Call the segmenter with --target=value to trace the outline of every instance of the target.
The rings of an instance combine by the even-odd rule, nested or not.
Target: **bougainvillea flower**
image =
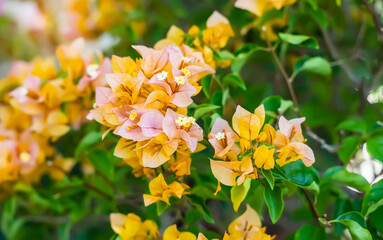
[[[235,160],[240,151],[239,147],[233,143],[240,141],[239,140],[239,137],[231,128],[226,120],[219,118],[217,118],[209,134],[209,142],[213,147],[215,151],[214,158],[220,158],[225,160],[227,156],[231,160]]]
[[[59,109],[51,109],[53,110],[49,112],[45,115],[37,116],[33,118],[33,120],[31,128],[32,130],[42,134],[45,136],[52,136],[52,140],[54,141],[59,137],[65,134],[70,130],[70,126],[68,126],[68,117]]]
[[[191,97],[197,93],[197,89],[193,85],[189,83],[188,78],[189,72],[185,75],[182,71],[177,69],[173,69],[171,76],[167,71],[163,71],[155,75],[150,79],[149,83],[157,85],[163,87],[169,96],[171,96],[171,103],[179,107],[186,107],[190,105],[193,101],[192,101]]]
[[[234,36],[234,33],[227,18],[223,16],[223,15],[216,11],[212,12],[214,13],[208,18],[206,25],[207,27],[208,28],[203,31],[203,40],[205,44],[214,48],[218,48],[219,49],[225,47],[229,39],[229,38]]]
[[[91,64],[86,67],[86,73],[80,80],[77,86],[77,87],[81,92],[88,85],[92,85],[93,89],[94,88],[98,86],[104,86],[106,83],[105,74],[113,72],[112,71],[112,67],[109,58],[105,58],[102,64],[101,65],[95,64]]]
[[[84,48],[85,44],[85,40],[82,38],[78,38],[68,45],[60,45],[56,50],[56,54],[60,63],[62,70],[66,72],[70,72],[73,76],[75,78],[81,77],[84,74],[85,70],[85,64],[81,54]]]
[[[155,137],[150,140],[137,143],[137,155],[140,157],[143,167],[155,168],[161,165],[170,159],[171,155],[176,151],[178,144],[178,140],[169,140],[167,136],[162,132]]]
[[[194,240],[198,239],[196,237],[193,233],[189,232],[182,232],[178,231],[176,223],[166,229],[163,236],[163,240]]]
[[[233,124],[233,128],[238,134],[241,138],[240,142],[242,150],[246,150],[250,149],[251,141],[257,138],[258,134],[264,123],[265,119],[265,110],[263,105],[261,105],[255,109],[253,114],[248,111],[240,106],[237,106],[236,110],[233,116],[232,122]]]
[[[135,50],[139,52],[142,57],[141,68],[146,77],[150,78],[155,74],[163,70],[166,65],[168,62],[168,54],[166,50],[165,49],[159,50],[154,50],[154,49],[143,46],[132,46]]]
[[[243,9],[251,12],[260,17],[266,12],[270,10],[274,7],[275,9],[280,10],[283,6],[287,6],[292,4],[296,2],[296,0],[237,0],[235,3],[235,7]]]
[[[168,165],[168,170],[175,173],[176,176],[181,177],[185,175],[190,175],[191,171],[190,173],[191,158],[190,155],[181,153],[182,152],[177,152],[176,160],[175,158],[174,161],[171,161],[169,167]]]
[[[191,117],[184,116],[175,112],[168,108],[165,117],[163,121],[163,126],[162,126],[164,133],[168,136],[170,140],[181,139],[188,145],[190,151],[194,152],[197,146],[197,142],[203,140],[203,132],[201,128],[195,123],[195,119]]]
[[[252,240],[256,239],[263,240],[270,240],[274,239],[274,235],[273,237],[265,233],[266,228],[262,228],[260,219],[256,211],[248,205],[247,206],[246,211],[242,215],[236,219],[229,225],[228,230],[228,235],[230,235],[230,238],[227,237],[226,239],[235,239]]]
[[[127,113],[127,117],[124,123],[120,126],[116,128],[114,132],[115,134],[130,140],[139,141],[147,140],[157,135],[162,132],[162,123],[164,116],[160,111],[153,109],[140,109],[136,110],[132,110]]]
[[[126,215],[118,213],[111,213],[110,218],[111,226],[114,232],[120,236],[122,240],[126,240],[145,239],[152,240],[157,239],[160,235],[158,231],[158,226],[154,221],[150,220],[145,220],[143,223],[140,217],[132,213]]]
[[[273,148],[269,149],[264,145],[260,145],[255,151],[253,155],[254,162],[257,168],[261,168],[262,167],[266,170],[273,169],[275,164],[274,158],[273,157],[275,149]]]
[[[311,166],[315,161],[315,157],[312,149],[305,144],[306,140],[302,134],[301,124],[304,122],[305,118],[299,118],[288,120],[282,116],[279,120],[279,130],[275,134],[275,138],[272,144],[279,148],[278,152],[280,152],[279,160],[276,162],[281,166],[285,164],[296,160],[302,158],[303,163],[307,166]],[[295,156],[301,156],[298,158]]]
[[[150,196],[149,194],[145,194],[143,195],[144,199],[144,202],[145,206],[148,206],[159,201],[162,201],[170,205],[169,200],[170,197],[173,196],[180,198],[186,193],[185,190],[189,188],[186,184],[183,184],[176,181],[168,185],[165,180],[162,174],[159,174],[158,176],[149,182],[149,186]]]
[[[245,179],[245,177],[255,178],[253,166],[250,156],[246,156],[240,161],[220,161],[210,160],[211,169],[213,174],[217,179],[217,180],[225,185],[230,186],[234,186],[237,182],[237,185],[241,185]]]

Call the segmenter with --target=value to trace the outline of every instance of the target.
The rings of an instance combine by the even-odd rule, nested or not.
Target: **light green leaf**
[[[297,35],[286,33],[279,33],[279,35],[280,39],[291,44],[296,45],[300,45],[318,49],[319,47],[317,42],[315,38],[309,36],[303,35]]]
[[[201,81],[202,89],[205,95],[208,99],[210,98],[210,94],[212,79],[212,75],[208,75],[203,78],[202,79]]]
[[[367,142],[367,150],[371,157],[380,161],[383,162],[383,135],[375,135],[367,139],[366,144]]]
[[[380,201],[382,198],[383,200],[383,180],[380,180],[380,181],[372,185],[370,189],[366,194],[363,200],[362,207],[362,213],[366,214],[369,208],[373,205]]]
[[[297,61],[297,64],[302,64],[294,67],[295,70],[291,78],[292,80],[301,72],[309,72],[317,74],[325,77],[329,77],[331,75],[332,71],[330,63],[325,59],[321,57],[313,57],[306,60],[302,63],[302,61]]]
[[[250,178],[246,178],[246,179],[242,184],[238,186],[236,185],[231,188],[231,200],[233,204],[234,211],[236,211],[237,212],[239,207],[242,202],[246,197],[251,185],[251,180]]]
[[[198,105],[194,114],[194,118],[197,119],[198,119],[205,114],[206,114],[212,111],[220,108],[220,106],[209,104],[200,104],[202,105]]]
[[[365,227],[365,223],[363,218],[359,213],[355,212],[351,212],[343,214],[336,219],[328,222],[331,223],[340,223],[344,225],[349,231],[351,235],[353,240],[372,240],[371,234],[368,230],[363,227]]]
[[[368,206],[370,207],[368,208],[366,213],[365,216],[367,216],[374,212],[375,211],[381,206],[383,205],[383,198],[381,199],[377,202],[372,204],[373,205]]]
[[[239,87],[245,91],[247,90],[246,85],[244,81],[239,75],[235,74],[227,74],[223,79],[223,83],[226,87],[226,85],[231,85]]]
[[[339,158],[341,159],[344,164],[348,164],[348,163],[350,160],[355,154],[362,141],[361,137],[357,136],[349,136],[342,140],[341,146],[338,151]]]
[[[340,166],[337,166],[330,168],[324,173],[323,178],[327,178],[334,181],[342,183],[346,185],[354,188],[361,191],[365,192],[369,191],[370,187],[370,185],[366,179],[360,175],[355,173],[348,172],[347,170]]]

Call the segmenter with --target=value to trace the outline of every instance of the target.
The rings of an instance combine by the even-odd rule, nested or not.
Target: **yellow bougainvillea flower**
[[[262,228],[260,219],[256,211],[248,205],[247,206],[246,211],[242,215],[236,219],[229,225],[228,230],[228,236],[223,239],[228,239],[232,240],[236,239],[247,240],[255,240],[253,239],[262,240],[271,240],[275,238],[265,233],[266,228]]]
[[[259,17],[263,16],[264,13],[274,8],[278,10],[280,10],[283,6],[287,6],[292,4],[296,2],[296,0],[237,0],[235,3],[235,7],[243,9],[249,11],[253,13]]]
[[[255,179],[256,177],[250,155],[239,161],[230,161],[232,162],[210,160],[211,168],[213,174],[217,179],[217,180],[225,185],[230,186],[234,186],[237,182],[237,185],[241,185],[247,176],[248,177]]]
[[[59,60],[62,70],[66,72],[70,72],[73,76],[75,78],[81,77],[84,74],[85,70],[85,65],[81,55],[85,45],[85,40],[82,38],[78,38],[68,45],[63,45],[59,46],[56,50],[56,54]]]
[[[239,141],[238,135],[233,131],[225,119],[217,118],[209,134],[209,142],[213,147],[215,151],[214,158],[219,158],[224,160],[227,158],[230,160],[236,160],[240,150],[238,146],[234,143]]]
[[[162,201],[170,205],[169,200],[170,197],[173,196],[180,198],[182,197],[182,195],[186,194],[185,190],[189,188],[186,184],[180,183],[175,181],[168,185],[165,180],[162,174],[160,174],[155,178],[149,182],[149,187],[150,195],[148,194],[144,194],[144,202],[145,206],[148,206],[159,201]]]
[[[306,166],[311,166],[315,161],[315,157],[312,149],[305,144],[306,140],[302,134],[301,124],[305,121],[305,118],[297,118],[289,120],[281,116],[279,120],[279,130],[275,134],[275,138],[273,142],[273,145],[279,148],[278,152],[280,152],[279,160],[276,162],[281,166],[282,166],[289,162],[297,160],[301,158],[303,162]],[[295,157],[299,155],[299,158]]]
[[[251,146],[251,141],[256,139],[264,123],[265,119],[265,110],[263,105],[256,108],[253,114],[248,111],[240,106],[237,106],[235,113],[234,113],[232,121],[233,125],[233,129],[237,132],[240,137],[240,142],[241,150],[244,151],[249,150]]]
[[[202,37],[204,44],[213,48],[219,49],[225,47],[229,39],[229,38],[234,36],[234,33],[227,18],[223,16],[223,15],[216,11],[213,12],[213,13],[208,19],[206,23],[207,29],[205,29],[202,33]]]
[[[195,235],[190,232],[182,232],[178,231],[177,226],[174,224],[166,229],[163,236],[163,240],[195,240],[197,239]]]
[[[122,240],[132,240],[145,239],[152,240],[156,239],[160,236],[157,225],[154,221],[150,220],[145,220],[143,223],[140,217],[132,213],[126,215],[118,213],[111,213],[110,218],[111,226],[114,232],[120,236]]]
[[[257,168],[261,168],[262,167],[266,170],[273,169],[275,164],[274,158],[273,157],[275,149],[273,148],[269,149],[264,145],[260,145],[255,151],[253,155],[254,162]]]

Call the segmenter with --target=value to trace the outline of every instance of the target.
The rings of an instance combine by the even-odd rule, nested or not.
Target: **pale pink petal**
[[[140,120],[137,124],[142,130],[143,135],[149,137],[153,137],[157,135],[162,132],[162,124],[164,117],[162,113],[160,111],[156,110],[152,110],[150,111],[145,113],[141,116]]]
[[[213,27],[218,24],[221,23],[229,24],[229,22],[227,18],[222,15],[222,14],[217,11],[214,11],[212,15],[207,19],[206,25],[208,28]]]

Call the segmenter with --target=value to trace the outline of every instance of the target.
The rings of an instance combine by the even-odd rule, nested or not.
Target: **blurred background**
[[[362,175],[371,183],[382,179],[382,162],[375,159],[377,155],[372,155],[367,151],[366,137],[369,132],[382,130],[383,122],[382,104],[383,100],[383,47],[367,9],[358,1],[346,1],[340,6],[334,1],[318,0],[319,9],[324,13],[319,21],[313,20],[314,13],[302,11],[303,1],[298,1],[295,5],[284,12],[285,16],[272,25],[275,32],[284,31],[312,36],[316,38],[320,47],[316,49],[282,45],[280,51],[281,61],[290,73],[297,65],[297,60],[309,56],[321,56],[329,61],[333,73],[329,78],[319,74],[301,73],[294,79],[294,85],[303,115],[313,134],[306,136],[317,158],[315,167],[321,175],[328,168],[337,164],[346,165],[348,170]],[[234,0],[200,0],[196,1],[160,0],[0,0],[0,78],[7,77],[14,61],[31,61],[37,58],[53,56],[56,48],[59,44],[68,43],[79,37],[86,38],[86,48],[101,50],[105,56],[138,56],[130,45],[139,44],[153,46],[158,40],[163,39],[171,26],[175,25],[186,31],[194,24],[204,29],[207,19],[215,9],[227,17],[235,32],[235,37],[231,39],[226,49],[232,53],[244,44],[256,44],[260,46],[267,46],[260,30],[253,27],[254,17],[251,13],[234,7]],[[241,71],[241,75],[247,86],[246,92],[240,88],[231,89],[231,94],[234,100],[249,110],[253,109],[269,96],[279,95],[286,99],[291,99],[278,68],[269,53],[261,52],[251,53]],[[266,209],[264,222],[268,229],[268,234],[277,234],[277,239],[284,239],[295,232],[304,221],[312,221],[312,216],[304,202],[297,195],[285,198],[285,209],[281,220],[275,225],[271,224]],[[108,221],[108,216],[100,214],[99,216],[89,216],[75,224],[71,230],[73,239],[108,239],[112,234]],[[19,239],[47,239],[58,231],[65,231],[65,217],[55,218],[49,219],[31,218],[25,227],[29,230]],[[206,225],[221,233],[225,230],[235,214],[230,204],[217,201],[207,203],[216,222],[215,226]],[[351,203],[346,194],[334,202],[330,197],[340,193],[327,192],[324,187],[324,194],[319,196],[318,207],[319,211],[329,213],[334,205],[343,205],[346,209]],[[192,166],[208,176],[211,171],[206,157],[213,155],[212,148],[208,149],[194,157]],[[174,215],[166,215],[162,221],[165,227],[172,224]],[[234,110],[228,106],[223,113],[228,120],[233,115]],[[358,196],[358,191],[351,189],[342,189],[353,196]],[[290,110],[286,113],[288,119],[296,116],[294,111]],[[128,187],[133,188],[136,180],[132,177]],[[195,99],[198,104],[205,100],[201,95]],[[376,4],[383,13],[383,1]],[[220,74],[229,73],[229,69],[220,69]],[[46,227],[57,224],[60,228]],[[325,202],[331,202],[330,207]],[[4,239],[0,233],[0,239]]]

